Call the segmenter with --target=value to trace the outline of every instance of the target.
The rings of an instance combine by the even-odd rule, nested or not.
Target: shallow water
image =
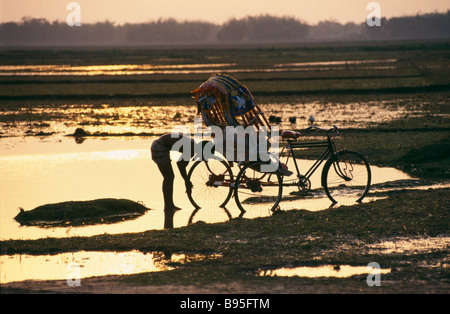
[[[96,252],[78,251],[80,252],[63,253],[55,255],[38,255],[36,256],[23,254],[13,255],[0,255],[0,281],[2,284],[16,281],[31,280],[67,280],[68,285],[82,284],[81,279],[94,276],[119,275],[138,274],[136,273],[163,271],[175,269],[177,265],[181,265],[187,262],[195,260],[200,260],[220,257],[216,255],[186,254],[176,254],[166,255],[160,252],[144,253],[138,251],[122,252]]]
[[[390,272],[390,269],[375,269],[371,267],[365,266],[355,266],[343,265],[338,267],[331,265],[324,265],[326,266],[310,267],[304,267],[282,268],[270,270],[263,270],[258,273],[259,276],[269,276],[292,277],[298,276],[299,277],[319,278],[322,277],[331,277],[344,278],[364,274],[385,274]]]
[[[450,249],[450,237],[433,237],[413,238],[409,238],[401,237],[390,240],[384,241],[379,243],[366,245],[366,248],[370,250],[372,253],[385,254],[390,254],[394,253],[403,254],[405,253],[410,254],[424,254],[429,253],[435,250],[446,250]]]
[[[193,64],[168,64],[164,65],[142,64],[95,65],[75,66],[66,64],[32,65],[0,65],[0,76],[94,76],[105,75],[124,76],[128,75],[183,74],[205,74],[227,72],[231,73],[262,72],[311,71],[347,70],[352,66],[356,67],[361,70],[376,69],[396,69],[396,65],[397,59],[380,59],[378,60],[355,60],[333,61],[309,62],[289,63],[269,65],[263,68],[254,68],[236,67],[237,63],[215,63]]]
[[[186,127],[192,132],[194,128],[193,122],[196,117],[196,107],[193,101],[189,104],[176,104],[165,106],[144,105],[115,107],[107,103],[103,104],[85,104],[52,106],[32,105],[23,105],[12,108],[0,110],[0,135],[4,137],[10,137],[36,135],[40,133],[58,135],[66,135],[73,134],[77,127],[91,133],[101,133],[118,134],[131,133],[162,134],[181,126]],[[381,123],[403,118],[407,115],[412,116],[419,116],[424,114],[419,107],[413,110],[407,100],[398,100],[394,101],[383,101],[348,103],[344,104],[311,102],[312,103],[277,103],[260,105],[268,120],[271,116],[282,119],[280,123],[272,124],[282,129],[303,129],[309,126],[308,118],[312,115],[315,119],[317,125],[324,127],[336,125],[340,128],[366,128]]]
[[[164,228],[163,197],[161,188],[162,184],[162,177],[155,163],[151,160],[150,147],[154,138],[127,137],[123,138],[88,138],[80,145],[71,137],[53,137],[41,139],[34,137],[0,139],[0,239],[32,239],[50,237],[87,236],[106,233],[113,234],[129,232],[138,232]],[[35,226],[21,226],[13,219],[19,212],[19,208],[30,210],[41,205],[69,201],[95,200],[100,198],[124,198],[143,203],[151,210],[138,218],[117,223],[74,227],[53,227],[43,228]],[[174,215],[174,228],[201,221],[209,223],[224,222],[241,214],[232,197],[225,208],[205,208],[196,212],[186,195],[183,181],[174,164],[175,177],[174,196],[175,204],[183,209]],[[331,207],[331,202],[322,191],[309,198],[284,198],[280,204],[282,210],[294,209],[321,210]],[[391,168],[382,168],[372,166],[373,183],[398,180],[411,179],[404,172]],[[251,218],[271,215],[267,212],[247,211],[243,217]],[[320,168],[311,178],[313,189],[320,186]],[[300,160],[300,170],[310,166],[311,161]],[[283,195],[289,196],[289,189],[286,188]],[[371,201],[370,194],[365,201]]]
[[[139,64],[102,65],[89,65],[83,66],[61,65],[6,65],[0,66],[0,76],[78,76],[119,75],[141,75],[164,74],[186,74],[203,73],[207,74],[216,71],[215,68],[226,68],[234,66],[236,63],[210,63],[208,64],[185,64],[163,65]]]
[[[450,238],[443,236],[441,237],[422,237],[412,238],[400,237],[372,244],[362,243],[362,248],[366,254],[393,254],[412,255],[427,254],[438,251],[444,251],[450,249]],[[314,267],[309,267],[305,266],[299,267],[286,267],[275,269],[265,269],[258,272],[258,276],[272,276],[293,277],[293,276],[314,278],[321,277],[331,277],[344,278],[356,275],[377,273],[382,274],[390,273],[391,269],[380,268],[377,264],[377,268],[373,268],[370,264],[365,266],[335,265],[326,265]],[[436,264],[423,264],[422,267],[443,267],[448,268],[448,257],[440,261],[436,259]],[[338,247],[337,250],[343,249],[343,247]]]

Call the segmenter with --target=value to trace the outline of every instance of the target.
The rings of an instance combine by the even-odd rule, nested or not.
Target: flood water
[[[150,147],[156,136],[171,131],[177,126],[192,126],[196,113],[196,105],[175,101],[169,106],[146,104],[116,106],[108,103],[52,104],[23,103],[0,108],[0,239],[32,239],[140,232],[164,228],[162,177],[150,156]],[[21,254],[0,256],[0,281],[4,283],[22,280],[69,279],[74,270],[79,278],[96,276],[170,270],[173,266],[197,258],[219,258],[212,256],[177,254],[166,256],[160,252],[145,253],[133,251],[129,252],[78,252],[39,256]],[[209,74],[215,72],[241,73],[346,70],[356,67],[360,70],[391,70],[398,66],[396,59],[380,60],[352,60],[274,64],[265,68],[240,68],[234,63],[182,64],[163,65],[135,64],[72,66],[68,65],[38,65],[0,66],[0,77],[111,76]],[[411,104],[409,99],[397,99],[389,101],[373,101],[353,103],[272,103],[260,105],[267,117],[273,116],[281,118],[280,129],[301,129],[308,126],[307,118],[313,114],[318,125],[323,127],[337,125],[342,128],[364,128],[402,118],[422,115],[420,104]],[[20,209],[29,210],[45,204],[72,201],[94,200],[101,198],[123,198],[142,203],[151,209],[139,218],[114,223],[79,226],[22,226],[14,220]],[[232,198],[225,209],[207,208],[196,211],[186,196],[183,181],[175,168],[174,201],[182,210],[174,215],[174,228],[201,221],[208,223],[224,222],[241,215]],[[326,276],[348,276],[367,272],[366,267],[361,268],[342,265],[338,271],[330,265],[321,268],[272,270],[267,275]],[[304,198],[286,197],[280,204],[281,210],[302,209],[313,211],[326,210],[332,204],[323,192]],[[395,169],[372,166],[372,184],[411,179],[407,174]],[[105,136],[88,137],[81,143],[68,136],[74,132],[78,127],[92,134],[105,132]],[[243,218],[269,216],[268,212],[247,211]],[[320,186],[320,169],[311,178],[312,190]],[[308,169],[312,162],[308,160],[301,160],[300,169]],[[370,194],[363,201],[368,202],[374,199]],[[289,188],[283,194],[289,196]],[[139,137],[140,132],[148,135]],[[129,136],[119,136],[129,132]]]
[[[167,255],[161,252],[142,253],[138,251],[122,252],[92,252],[81,251],[77,252],[63,253],[55,255],[44,255],[36,256],[23,254],[13,255],[0,255],[0,283],[6,283],[27,280],[67,280],[67,285],[77,285],[76,280],[94,276],[119,275],[135,274],[146,272],[168,271],[176,268],[176,265],[182,265],[191,261],[203,259],[218,258],[218,255],[184,254],[175,254]]]
[[[353,266],[345,265],[336,267],[332,265],[325,265],[327,266],[311,267],[304,267],[282,268],[270,270],[263,270],[259,272],[259,276],[268,276],[291,277],[297,276],[300,277],[308,277],[312,278],[327,277],[331,277],[344,278],[353,276],[357,275],[374,273],[374,271],[371,267],[363,266]],[[392,270],[388,269],[380,269],[375,273],[384,274],[388,273]]]
[[[1,211],[0,232],[0,239],[34,239],[48,237],[88,236],[105,233],[112,234],[160,229],[164,228],[164,222],[162,186],[162,177],[156,165],[151,159],[150,146],[155,138],[151,137],[88,138],[82,143],[76,143],[73,137],[46,137],[0,138],[1,149],[0,166],[0,207]],[[123,198],[142,203],[151,210],[135,219],[112,224],[102,224],[74,227],[55,227],[21,226],[14,219],[21,207],[26,211],[42,205],[70,201],[87,201],[102,198]],[[232,197],[225,210],[221,208],[202,208],[196,213],[186,194],[184,183],[174,163],[175,178],[174,197],[175,204],[183,209],[174,215],[174,228],[201,221],[209,223],[224,222],[241,214]],[[311,198],[287,198],[280,203],[281,209],[295,209],[322,210],[330,207],[331,203],[323,192]],[[392,168],[381,168],[372,166],[372,184],[388,181],[411,179],[408,175]],[[271,213],[247,211],[243,218],[265,217]],[[320,186],[320,169],[311,177],[312,189]],[[308,160],[300,160],[300,168],[306,170],[313,162]],[[290,192],[286,189],[283,194],[287,196]],[[371,201],[370,194],[366,201]]]
[[[64,64],[36,65],[0,65],[0,76],[83,76],[106,75],[146,75],[163,74],[167,75],[174,74],[208,74],[216,72],[241,73],[252,72],[275,72],[294,71],[326,71],[331,69],[336,70],[348,70],[348,67],[354,65],[363,70],[374,69],[393,69],[397,66],[389,64],[395,64],[398,59],[380,59],[378,60],[356,60],[334,61],[309,62],[278,64],[262,68],[246,68],[236,67],[237,63],[216,63],[194,64],[175,64],[167,65],[139,64],[99,65],[76,66]]]
[[[163,200],[161,188],[162,178],[150,155],[150,147],[156,136],[181,126],[193,129],[196,112],[195,106],[178,105],[162,106],[112,106],[108,104],[86,104],[49,106],[36,104],[11,107],[0,112],[0,174],[0,239],[33,239],[45,237],[86,236],[105,233],[137,232],[163,228]],[[79,227],[54,228],[22,227],[13,219],[19,212],[19,208],[30,210],[38,206],[59,202],[92,200],[100,198],[124,198],[143,203],[151,210],[139,218],[114,224]],[[337,104],[306,103],[288,104],[268,104],[261,106],[267,117],[276,116],[281,118],[280,129],[301,129],[308,126],[307,118],[312,113],[320,125],[337,125],[341,127],[359,128],[368,127],[372,124],[401,118],[405,115],[423,115],[420,109],[409,111],[398,102],[379,101],[377,102]],[[226,209],[203,209],[195,212],[185,193],[185,188],[180,176],[176,175],[174,192],[176,205],[184,209],[175,215],[174,228],[201,220],[208,222],[222,222],[238,216],[240,212],[231,198]],[[282,209],[324,210],[330,206],[330,201],[323,194],[299,200],[285,199],[280,205]],[[391,168],[385,169],[372,166],[373,184],[387,181],[410,179],[406,174]],[[81,143],[77,143],[72,136],[77,127],[97,136],[87,138]],[[312,189],[320,184],[320,169],[311,177]],[[245,218],[265,216],[270,213],[249,212],[245,213]],[[301,170],[309,168],[311,161],[301,161]],[[144,132],[146,137],[138,137]],[[370,194],[365,201],[371,200]],[[296,116],[296,121],[289,120]]]
[[[7,109],[0,109],[0,135],[4,137],[17,137],[43,134],[60,135],[72,134],[76,128],[81,128],[90,133],[104,133],[112,135],[131,133],[161,134],[172,131],[175,127],[186,127],[193,131],[193,122],[196,117],[197,108],[193,102],[189,105],[185,104],[177,104],[166,106],[141,105],[137,106],[130,105],[118,107],[107,104],[64,104],[56,106],[42,105],[23,105]],[[407,99],[402,100],[349,103],[344,104],[311,102],[301,103],[272,103],[260,105],[267,118],[274,117],[280,118],[281,122],[276,124],[281,129],[303,129],[309,126],[308,118],[312,115],[315,119],[317,125],[324,127],[336,125],[341,128],[366,128],[379,123],[400,119],[406,116],[420,116],[426,114],[419,106],[412,110],[401,103],[408,103]]]

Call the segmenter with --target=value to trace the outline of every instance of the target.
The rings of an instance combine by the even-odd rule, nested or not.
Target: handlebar
[[[337,133],[339,135],[338,127],[335,125],[333,125],[333,127],[329,129],[326,129],[320,128],[316,126],[313,125],[309,127],[304,130],[309,130],[314,129],[320,131],[324,131],[328,133],[333,131]]]

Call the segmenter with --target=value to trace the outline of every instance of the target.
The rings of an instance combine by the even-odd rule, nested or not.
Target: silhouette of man
[[[197,151],[203,151],[204,146],[209,141],[203,141],[197,144],[193,139],[182,134],[177,134],[167,133],[154,141],[151,147],[152,160],[156,163],[163,177],[163,182],[162,187],[164,198],[164,210],[166,214],[166,221],[165,225],[170,225],[170,218],[167,222],[171,212],[173,217],[173,212],[182,209],[174,205],[173,196],[173,192],[174,174],[170,157],[170,150],[178,151],[183,154],[177,162],[178,169],[185,182],[186,192],[190,193],[192,188],[192,184],[189,179],[186,170],[186,168],[191,158],[196,155]],[[197,145],[202,146],[196,148]]]

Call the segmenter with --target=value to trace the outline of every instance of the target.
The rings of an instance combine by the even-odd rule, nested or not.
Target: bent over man
[[[196,155],[196,151],[202,151],[204,146],[208,141],[204,141],[197,144],[193,139],[182,134],[167,133],[154,141],[151,147],[152,160],[156,163],[164,179],[162,187],[164,198],[164,211],[169,212],[173,212],[181,209],[173,203],[173,192],[174,174],[171,163],[170,154],[171,150],[182,152],[182,157],[177,162],[178,169],[185,182],[186,192],[190,194],[192,187],[192,183],[190,182],[186,172],[186,168],[189,162],[189,159]],[[196,149],[196,145],[201,145]]]

